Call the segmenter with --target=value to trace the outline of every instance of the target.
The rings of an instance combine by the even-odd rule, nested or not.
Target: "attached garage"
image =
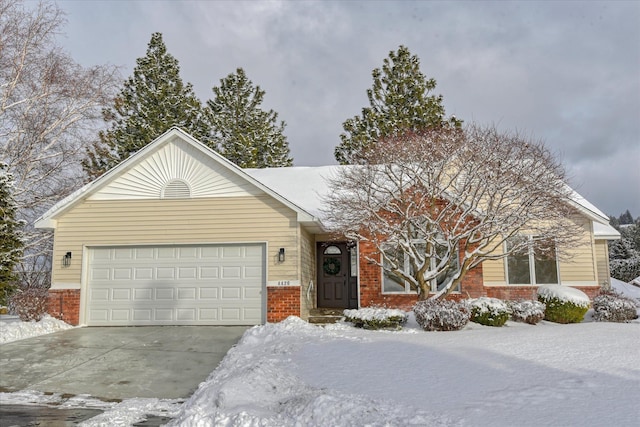
[[[232,244],[212,245],[181,245],[98,247],[88,249],[87,262],[86,323],[90,326],[177,325],[256,325],[264,322],[263,298],[266,273],[264,244]]]
[[[301,283],[311,283],[315,274],[311,263],[303,263],[302,259],[313,260],[310,232],[323,231],[318,219],[181,130],[173,128],[104,174],[58,202],[36,221],[36,227],[54,231],[52,277],[47,309],[50,314],[71,324],[92,326],[177,325],[252,325],[281,320],[292,314],[299,315],[311,305],[312,297],[301,292]]]

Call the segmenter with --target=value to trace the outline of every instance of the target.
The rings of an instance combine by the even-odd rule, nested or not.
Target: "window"
[[[508,255],[506,262],[508,283],[518,285],[528,285],[559,284],[557,258],[553,247],[549,252],[552,254],[544,254],[533,248],[533,238],[520,236],[507,241],[507,250],[510,251],[516,246],[526,245],[524,251]]]
[[[411,289],[410,283],[399,276],[389,271],[388,268],[391,268],[391,264],[395,264],[397,268],[405,271],[409,271],[412,276],[414,273],[408,255],[403,252],[399,247],[395,246],[385,251],[386,257],[384,261],[385,267],[383,269],[383,293],[415,293],[416,289]],[[450,259],[450,268],[436,277],[431,284],[431,291],[435,292],[442,289],[445,286],[447,279],[457,272],[459,265],[459,260],[457,254]],[[447,246],[443,244],[436,247],[436,257],[430,258],[430,269],[435,269],[437,265],[446,254]],[[424,248],[425,244],[418,241],[417,246]],[[460,290],[459,285],[456,291]]]

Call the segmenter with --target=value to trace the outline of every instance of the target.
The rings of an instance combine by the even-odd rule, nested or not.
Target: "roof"
[[[185,143],[191,145],[223,167],[275,198],[298,213],[298,220],[305,225],[311,227],[316,231],[322,231],[322,212],[323,202],[330,190],[328,180],[337,177],[342,169],[351,167],[340,165],[297,167],[286,167],[255,169],[242,169],[177,127],[173,127],[155,140],[94,181],[84,186],[54,205],[36,221],[36,228],[55,228],[55,218],[100,189],[135,166],[139,160],[144,158],[167,143],[178,138]],[[593,230],[595,238],[611,240],[620,238],[620,233],[609,224],[609,218],[595,206],[571,188],[571,204],[593,221]]]

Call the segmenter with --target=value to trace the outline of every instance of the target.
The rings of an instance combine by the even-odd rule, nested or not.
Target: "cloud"
[[[345,120],[357,114],[367,105],[366,90],[372,86],[371,71],[402,43],[419,56],[424,74],[437,80],[436,93],[442,94],[447,112],[461,118],[529,134],[562,154],[563,160],[589,197],[604,210],[618,210],[619,204],[632,203],[622,189],[604,190],[623,180],[628,170],[639,164],[640,118],[640,2],[394,2],[388,1],[310,2],[278,1],[203,2],[63,2],[59,4],[70,13],[67,45],[74,57],[86,64],[110,62],[124,65],[123,74],[129,75],[137,57],[144,55],[152,31],[162,31],[169,51],[180,61],[183,79],[192,83],[202,101],[212,97],[211,87],[238,67],[243,67],[252,81],[266,90],[264,108],[274,108],[288,125],[285,131],[297,165],[333,164],[333,153]]]

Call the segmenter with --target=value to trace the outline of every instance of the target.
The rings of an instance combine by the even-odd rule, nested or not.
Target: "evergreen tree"
[[[15,281],[14,268],[22,255],[23,251],[23,243],[22,222],[16,219],[16,207],[12,196],[13,184],[13,180],[12,175],[6,172],[7,168],[5,164],[0,163],[0,306],[5,306],[7,303],[7,299],[16,287]]]
[[[386,137],[391,137],[408,131],[445,126],[460,126],[462,122],[454,117],[446,119],[442,95],[430,95],[436,86],[436,81],[425,77],[420,70],[419,58],[411,53],[407,47],[401,45],[397,52],[391,51],[384,60],[382,69],[377,68],[373,70],[373,88],[366,90],[370,106],[362,109],[362,115],[351,118],[343,123],[344,133],[340,135],[341,143],[335,150],[334,154],[337,161],[342,164],[358,163],[358,152],[367,145]]]
[[[99,137],[100,141],[88,150],[88,159],[82,164],[91,179],[98,176],[139,150],[173,126],[178,126],[206,144],[210,143],[210,130],[201,102],[196,98],[191,83],[184,84],[179,74],[179,63],[167,50],[160,33],[153,33],[145,56],[137,59],[132,76],[127,79],[122,90],[117,96],[113,106],[103,111],[103,120],[111,125],[106,131],[100,132]]]
[[[243,69],[239,68],[220,81],[222,85],[212,88],[215,98],[207,102],[209,118],[212,129],[212,136],[217,150],[229,160],[242,168],[258,168],[291,166],[293,161],[291,157],[287,139],[283,132],[286,125],[284,121],[278,122],[278,115],[274,110],[264,111],[260,107],[266,92],[258,86],[254,86],[247,77]]]
[[[634,220],[629,210],[627,209],[624,213],[620,215],[619,220],[618,219],[620,225],[627,224],[633,224],[634,222]]]

